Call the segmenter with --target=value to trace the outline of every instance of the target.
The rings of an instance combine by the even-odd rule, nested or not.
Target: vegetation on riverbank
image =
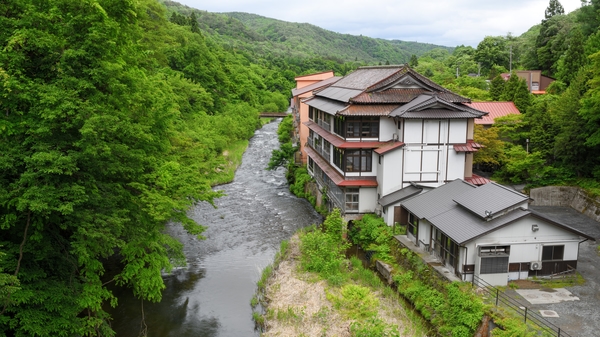
[[[347,233],[338,210],[333,210],[320,228],[312,227],[299,231],[290,242],[284,244],[274,263],[265,269],[258,284],[258,295],[253,300],[253,307],[260,303],[265,310],[261,313],[256,311],[253,317],[265,336],[337,335],[348,336],[417,336],[426,335],[471,337],[482,323],[484,316],[491,317],[499,327],[493,331],[498,336],[535,335],[535,330],[523,323],[522,319],[485,300],[475,293],[470,283],[449,282],[418,256],[400,245],[393,237],[392,229],[385,224],[382,219],[374,215],[365,215],[362,220],[355,221]],[[363,267],[363,262],[356,257],[346,258],[345,253],[350,244],[358,245],[369,251],[371,268],[378,259],[392,267],[392,288],[383,282],[373,269]],[[412,304],[413,308],[406,310],[398,296]],[[400,315],[395,320],[387,315]],[[406,323],[407,316],[412,323]],[[386,309],[381,306],[392,306]]]
[[[392,289],[386,286],[374,272],[363,267],[362,261],[355,257],[348,259],[343,255],[349,243],[343,239],[344,223],[338,211],[334,211],[325,221],[320,228],[314,226],[300,231],[286,244],[277,258],[273,266],[266,268],[259,283],[259,300],[265,310],[262,314],[255,313],[255,320],[263,331],[262,336],[424,336],[428,334],[428,328],[418,316],[410,310],[406,309],[404,303]]]

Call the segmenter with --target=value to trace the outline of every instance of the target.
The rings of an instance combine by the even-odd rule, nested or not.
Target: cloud
[[[325,29],[340,33],[406,41],[414,41],[448,46],[469,45],[475,47],[486,36],[504,36],[509,32],[516,36],[522,34],[532,26],[541,22],[549,0],[516,0],[494,1],[471,0],[423,1],[389,0],[353,0],[337,1],[325,0],[287,1],[260,0],[256,1],[230,0],[209,1],[193,0],[179,0],[182,4],[211,12],[246,12],[290,22],[310,23]],[[560,2],[567,13],[574,10],[580,6],[580,0],[564,0]]]

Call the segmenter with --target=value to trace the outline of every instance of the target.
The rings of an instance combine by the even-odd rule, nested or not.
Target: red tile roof
[[[455,151],[458,152],[477,152],[481,147],[482,149],[483,145],[476,143],[472,140],[468,140],[466,144],[454,144],[453,146]]]
[[[391,141],[374,150],[375,153],[379,154],[383,154],[393,150],[404,146],[405,144],[404,142],[396,141]]]
[[[477,175],[476,174],[472,174],[472,177],[465,177],[465,181],[470,183],[474,185],[478,185],[479,186],[484,185],[492,181],[488,179]]]
[[[488,112],[488,116],[484,116],[480,119],[475,119],[475,124],[490,125],[494,124],[494,118],[502,117],[511,114],[520,114],[520,112],[514,104],[513,102],[474,102],[465,104],[469,106],[478,110]]]

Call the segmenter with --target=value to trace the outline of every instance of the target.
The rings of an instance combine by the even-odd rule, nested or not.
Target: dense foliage
[[[110,282],[129,288],[143,301],[160,301],[163,284],[162,273],[183,262],[181,244],[163,232],[168,221],[180,222],[191,234],[200,236],[204,228],[186,216],[186,210],[197,201],[211,201],[220,194],[211,190],[211,180],[229,164],[224,153],[232,143],[249,138],[258,124],[258,111],[266,107],[282,111],[287,105],[287,92],[270,89],[288,81],[278,72],[252,62],[242,55],[227,51],[192,25],[169,23],[164,7],[155,1],[104,0],[85,2],[62,0],[26,1],[9,0],[0,3],[0,112],[0,288],[0,335],[28,336],[112,335],[105,309],[107,304],[117,305],[117,300],[106,287]],[[105,264],[110,259],[120,262],[119,270],[107,276]]]

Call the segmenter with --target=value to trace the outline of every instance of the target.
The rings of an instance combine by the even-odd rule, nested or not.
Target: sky
[[[290,22],[309,23],[334,32],[378,38],[420,42],[453,47],[460,45],[476,47],[487,36],[506,36],[509,32],[514,36],[518,36],[525,32],[532,26],[540,23],[549,4],[549,0],[371,0],[307,0],[303,1],[275,0],[174,0],[187,6],[211,12],[245,12]],[[567,14],[581,6],[580,0],[559,0]]]

